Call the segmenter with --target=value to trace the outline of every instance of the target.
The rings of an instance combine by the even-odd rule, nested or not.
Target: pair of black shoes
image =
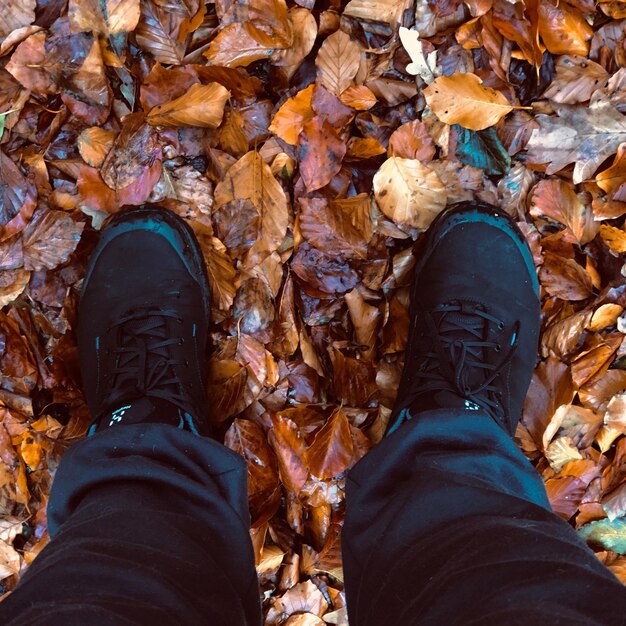
[[[119,213],[103,232],[84,279],[79,314],[79,348],[86,399],[94,419],[92,431],[124,423],[161,422],[209,436],[206,359],[209,316],[209,286],[202,254],[191,229],[180,218],[165,209],[145,208]],[[418,261],[412,290],[409,334],[404,372],[387,433],[392,433],[415,414],[432,409],[463,409],[489,415],[511,434],[515,431],[536,358],[539,323],[538,284],[530,250],[516,224],[505,214],[483,204],[467,203],[444,211],[428,230]]]

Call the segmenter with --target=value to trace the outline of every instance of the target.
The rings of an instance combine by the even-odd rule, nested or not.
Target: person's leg
[[[342,540],[350,626],[431,624],[526,624],[626,624],[626,589],[595,557],[566,522],[552,513],[540,478],[512,440],[535,362],[539,324],[538,286],[532,259],[520,233],[509,219],[489,207],[466,205],[443,214],[430,229],[418,262],[411,300],[411,326],[402,381],[385,439],[348,474],[347,511]]]
[[[0,606],[0,624],[204,624],[253,625],[261,623],[260,603],[249,530],[245,463],[228,449],[200,433],[209,433],[206,362],[207,331],[209,318],[209,287],[200,247],[188,226],[170,211],[145,208],[118,214],[103,232],[87,270],[80,299],[78,340],[85,397],[94,420],[87,438],[70,449],[62,459],[52,489],[48,508],[51,542],[36,559],[16,589]]]
[[[72,447],[62,460],[55,478],[48,513],[52,540],[33,563],[14,592],[0,604],[0,623],[22,625],[176,624],[256,625],[261,623],[260,601],[249,530],[245,462],[221,444],[168,425],[147,423],[115,427],[89,437]]]

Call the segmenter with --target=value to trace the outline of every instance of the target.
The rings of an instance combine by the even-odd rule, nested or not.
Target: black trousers
[[[626,589],[597,559],[566,523],[552,514],[539,476],[508,436],[489,418],[470,412],[435,411],[420,415],[374,448],[348,475],[347,511],[342,540],[350,626],[385,626],[475,624],[573,625],[626,624]],[[16,590],[0,606],[0,624],[40,625],[165,624],[257,625],[262,621],[248,525],[245,464],[238,456],[219,444],[164,424],[116,426],[83,440],[68,451],[58,469],[49,504],[49,527],[53,538],[26,573]]]

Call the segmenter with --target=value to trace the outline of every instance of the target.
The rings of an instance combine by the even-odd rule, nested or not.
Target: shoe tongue
[[[101,422],[101,426],[111,426],[119,424],[161,423],[170,424],[179,427],[182,422],[182,417],[179,408],[171,403],[161,398],[149,397],[142,397],[122,404],[104,416]]]
[[[476,411],[481,410],[480,406],[470,400],[464,398],[450,391],[443,390],[439,391],[434,391],[426,393],[418,398],[411,407],[411,413],[414,415],[420,412],[439,409],[460,409]]]

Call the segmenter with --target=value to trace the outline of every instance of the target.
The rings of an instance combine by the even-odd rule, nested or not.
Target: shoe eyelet
[[[496,352],[500,352],[501,350],[501,346],[500,344],[496,344],[495,349]]]
[[[505,325],[503,324],[505,323],[501,322],[497,326],[500,331],[504,330]]]
[[[179,345],[183,345],[185,343],[185,339],[184,338],[180,338],[179,343]]]

